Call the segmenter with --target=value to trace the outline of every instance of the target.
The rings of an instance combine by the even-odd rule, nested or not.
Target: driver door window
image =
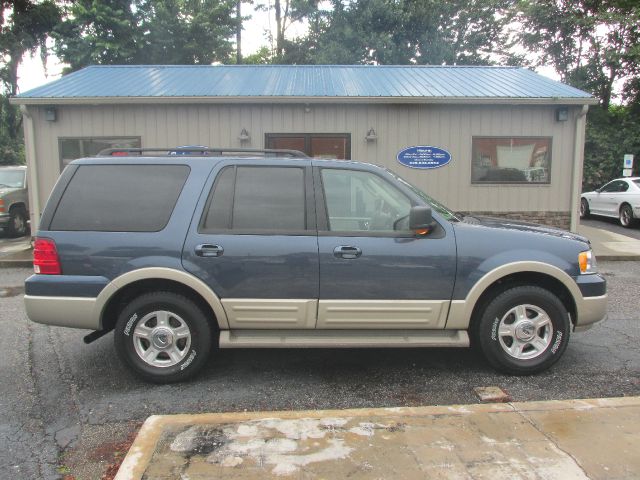
[[[324,189],[328,220],[328,230],[336,232],[395,232],[408,230],[408,217],[411,206],[410,200],[403,194],[379,176],[369,172],[340,169],[323,169],[321,175]]]

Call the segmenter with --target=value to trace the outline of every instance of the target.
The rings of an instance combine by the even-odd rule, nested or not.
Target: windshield
[[[0,170],[0,187],[19,188],[23,188],[24,182],[25,172],[22,170],[14,170],[8,169],[6,170]]]
[[[411,190],[430,205],[432,209],[437,212],[448,221],[457,222],[461,221],[460,217],[445,206],[428,195],[390,170],[389,169],[385,169],[396,179]]]

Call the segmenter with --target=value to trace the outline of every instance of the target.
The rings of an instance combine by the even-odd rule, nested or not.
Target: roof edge
[[[337,104],[345,103],[350,104],[458,104],[481,105],[505,104],[509,105],[595,105],[599,103],[598,99],[592,96],[586,97],[441,97],[351,97],[327,96],[323,97],[289,96],[230,96],[220,97],[212,96],[198,97],[194,96],[184,97],[68,97],[64,98],[40,97],[10,97],[10,103],[14,105],[119,105],[142,104],[238,104],[256,104],[275,103],[292,104],[301,103],[318,104],[322,103]]]

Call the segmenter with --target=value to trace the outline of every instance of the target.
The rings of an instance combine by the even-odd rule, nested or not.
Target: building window
[[[266,148],[283,149],[292,149],[301,151],[314,158],[337,159],[351,159],[351,155],[350,134],[271,134],[269,133],[265,135],[265,142]]]
[[[546,184],[550,183],[552,138],[548,137],[473,137],[472,142],[472,183],[531,183]]]
[[[113,148],[137,148],[141,147],[141,137],[84,137],[80,138],[59,138],[60,169],[61,171],[73,160],[85,157],[94,156],[104,149]]]

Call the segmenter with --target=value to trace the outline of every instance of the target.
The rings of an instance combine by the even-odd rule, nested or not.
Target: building
[[[168,147],[184,145],[260,148],[291,148],[303,150],[310,155],[364,161],[388,167],[455,211],[508,216],[575,229],[581,184],[586,110],[598,101],[586,93],[520,67],[390,66],[91,66],[11,99],[20,106],[24,117],[26,153],[31,185],[32,225],[37,226],[40,213],[62,169],[70,160],[116,146]],[[434,147],[401,151],[413,146]]]

